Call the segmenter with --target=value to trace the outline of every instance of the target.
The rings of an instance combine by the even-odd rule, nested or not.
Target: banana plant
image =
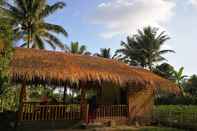
[[[184,88],[183,90],[182,84],[183,80],[188,76],[183,74],[184,68],[185,67],[181,67],[178,71],[174,70],[173,72],[173,76],[176,83],[179,87],[181,91],[183,96],[185,95]]]

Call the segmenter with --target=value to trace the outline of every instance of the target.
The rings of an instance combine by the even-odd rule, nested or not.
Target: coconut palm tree
[[[15,38],[18,40],[23,40],[24,42],[21,46],[29,48],[37,48],[44,49],[45,47],[45,43],[46,43],[54,49],[58,47],[62,49],[64,48],[64,44],[55,36],[55,32],[57,34],[62,34],[67,37],[67,33],[64,28],[58,25],[49,23],[45,21],[45,17],[46,18],[55,12],[59,9],[61,9],[66,5],[62,2],[58,2],[54,4],[51,5],[47,4],[47,0],[13,0],[13,3],[8,2],[10,1],[5,1],[0,7],[0,12],[4,14],[0,16],[1,19],[6,19],[12,26],[15,33]]]
[[[130,65],[136,65],[144,67],[148,67],[151,71],[153,68],[154,63],[166,60],[162,55],[171,52],[175,52],[172,50],[161,50],[162,44],[163,46],[168,39],[169,41],[169,38],[165,33],[164,31],[159,34],[158,33],[158,28],[153,28],[149,26],[144,28],[142,29],[144,30],[138,30],[138,33],[132,37],[127,37],[127,41],[126,42],[122,41],[121,44],[122,48],[116,51],[117,54],[119,54],[119,58]]]
[[[69,46],[65,46],[65,51],[70,53],[77,54],[83,54],[90,53],[85,51],[87,50],[85,45],[80,45],[79,42],[71,42],[70,47]]]

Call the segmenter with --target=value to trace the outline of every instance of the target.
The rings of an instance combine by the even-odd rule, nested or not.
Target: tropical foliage
[[[189,95],[181,96],[176,96],[172,94],[167,94],[163,95],[160,95],[160,97],[156,97],[155,102],[154,101],[155,105],[197,105],[197,97],[195,96],[187,96]],[[187,92],[185,91],[185,93],[189,93]]]
[[[120,60],[122,60],[128,64],[131,65],[139,66],[144,67],[148,67],[151,71],[153,68],[154,63],[159,62],[166,60],[163,56],[163,54],[165,54],[169,52],[175,52],[172,50],[162,50],[161,48],[169,38],[165,33],[164,31],[158,34],[158,30],[157,28],[153,28],[149,26],[144,28],[142,29],[144,30],[138,30],[138,34],[136,34],[131,37],[128,36],[126,42],[122,41],[121,43],[121,47],[123,48],[117,50],[116,53]]]
[[[184,68],[185,67],[181,67],[178,71],[174,70],[173,72],[173,76],[177,85],[178,85],[182,92],[182,95],[184,95],[184,93],[185,95],[184,90],[182,86],[183,81],[187,76],[183,74]]]
[[[0,98],[0,112],[3,111],[8,111],[6,110],[13,111],[17,111],[17,110],[19,106],[19,100],[20,96],[19,98],[20,92],[20,86],[10,86],[6,87],[6,88]]]
[[[100,57],[107,58],[111,58],[111,51],[110,53],[111,49],[109,48],[101,48],[100,51],[100,53],[95,54]]]
[[[197,97],[197,75],[192,75],[187,81],[183,83],[184,90],[187,94],[188,93],[193,96]]]
[[[70,53],[77,54],[86,54],[87,52],[86,53],[87,50],[85,45],[80,45],[79,42],[71,42],[70,46],[65,46],[65,51]]]
[[[3,20],[0,20],[0,95],[4,92],[9,85],[9,79],[8,72],[11,56],[12,58],[12,32],[11,28],[7,22]]]
[[[174,67],[167,63],[163,63],[160,65],[156,66],[154,70],[153,69],[154,73],[155,73],[165,78],[170,80],[174,80],[173,71],[174,73]]]
[[[33,48],[38,48],[42,49],[46,48],[45,43],[46,43],[51,47],[54,49],[58,47],[62,49],[64,48],[64,44],[54,35],[55,33],[60,34],[58,33],[65,35],[63,36],[67,36],[67,32],[64,29],[64,28],[58,25],[52,24],[45,21],[45,17],[46,18],[55,12],[59,9],[61,9],[66,5],[62,2],[58,2],[52,5],[47,4],[47,0],[13,0],[12,2],[6,1],[0,7],[0,12],[4,14],[0,17],[2,19],[6,19],[11,24],[14,31],[15,40],[23,40],[24,43],[20,46],[24,47]]]
[[[79,42],[71,42],[70,46],[67,46],[62,43],[56,34],[60,34],[67,37],[67,33],[65,29],[58,25],[47,22],[46,18],[60,9],[65,7],[65,2],[57,2],[51,5],[49,5],[47,0],[0,0],[0,104],[4,106],[6,110],[17,110],[19,100],[19,90],[18,86],[10,86],[8,72],[11,56],[12,58],[12,50],[13,43],[17,44],[21,42],[20,46],[30,48],[37,48],[44,49],[50,47],[54,49],[58,48],[63,49],[67,52],[76,54],[91,55],[87,50],[86,45],[80,45]],[[126,41],[121,41],[121,49],[116,50],[116,55],[112,56],[110,48],[102,48],[95,56],[112,59],[115,57],[130,65],[138,66],[149,69],[159,75],[165,78],[176,82],[182,91],[183,95],[179,97],[170,94],[166,95],[162,98],[156,99],[156,104],[197,104],[197,76],[193,75],[188,81],[184,81],[186,76],[182,74],[184,69],[182,66],[177,72],[170,64],[166,63],[156,66],[157,62],[162,62],[166,60],[163,55],[167,53],[173,53],[173,50],[163,50],[162,47],[169,38],[164,31],[161,32],[156,28],[148,26],[139,31],[134,35],[130,37],[128,36]],[[60,100],[65,95],[66,95],[68,99],[73,100],[75,94],[80,94],[76,90],[69,87],[65,87],[70,91],[70,94],[63,94],[61,88],[57,94],[56,86],[55,88],[47,86],[37,85],[32,85],[27,91],[30,100],[39,100],[45,93],[50,93],[49,98],[55,98]],[[175,112],[174,115],[178,112],[183,112],[187,115],[184,118],[188,119],[190,123],[197,123],[188,118],[193,118],[190,114],[197,111],[195,106],[182,107],[170,107],[157,106],[155,111],[157,111],[161,117],[166,110]],[[108,90],[110,91],[105,91],[107,96],[114,90]],[[89,95],[94,94],[96,91],[91,91],[86,94]],[[184,91],[190,94],[192,96],[184,96]],[[183,120],[182,117],[179,119]],[[171,120],[169,115],[169,120]]]

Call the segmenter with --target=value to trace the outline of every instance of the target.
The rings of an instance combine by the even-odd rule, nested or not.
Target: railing
[[[80,105],[76,104],[67,104],[69,105],[64,104],[60,104],[52,105],[53,104],[41,105],[40,103],[36,102],[24,102],[22,106],[22,110],[20,118],[25,121],[32,120],[79,120],[80,118]]]
[[[113,120],[118,119],[122,120],[120,119],[127,119],[128,113],[128,105],[98,105],[96,112],[96,118],[97,120],[104,119],[111,119]]]
[[[80,111],[80,105],[78,104],[66,104],[60,103],[53,105],[55,104],[51,104],[43,105],[38,102],[24,102],[22,106],[22,110],[20,113],[20,119],[23,121],[45,120],[80,120],[81,116]],[[98,105],[96,111],[96,119],[99,120],[104,120],[102,119],[109,120],[118,120],[127,119],[128,113],[128,105]]]

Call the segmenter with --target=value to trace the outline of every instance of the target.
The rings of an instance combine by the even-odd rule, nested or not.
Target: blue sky
[[[166,44],[163,48],[172,49],[177,52],[174,54],[170,54],[166,55],[167,60],[168,58],[168,63],[172,64],[177,69],[184,65],[185,69],[185,74],[188,75],[197,74],[197,60],[194,58],[197,57],[197,40],[196,42],[197,34],[197,0],[62,0],[68,5],[63,9],[48,18],[47,20],[53,23],[60,24],[66,29],[69,34],[69,38],[60,37],[64,43],[69,45],[71,41],[78,41],[82,44],[86,45],[89,51],[94,52],[98,52],[102,48],[110,48],[114,51],[115,49],[119,48],[121,40],[125,40],[127,36],[136,33],[136,30],[148,25],[154,26],[166,31],[171,38]],[[49,0],[50,4],[59,1],[57,0]]]

